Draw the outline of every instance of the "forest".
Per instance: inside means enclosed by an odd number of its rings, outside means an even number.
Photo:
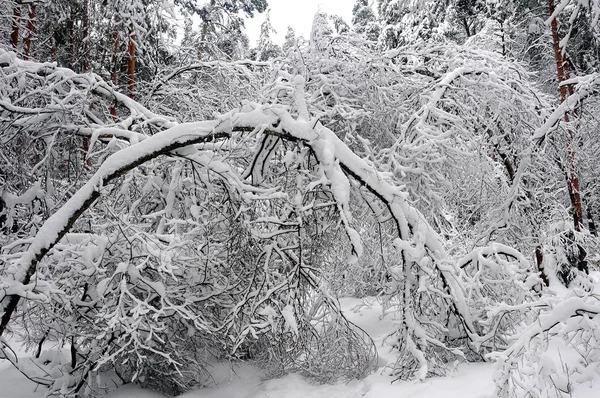
[[[215,383],[215,367],[246,365],[261,371],[263,381],[297,375],[315,387],[351,383],[379,374],[386,383],[422,382],[451,375],[462,364],[485,363],[494,371],[491,397],[593,397],[582,391],[600,387],[600,139],[600,25],[600,0],[353,0],[352,20],[319,11],[314,17],[309,38],[288,29],[283,43],[276,43],[267,0],[0,0],[0,359],[48,397],[100,397],[127,384],[173,397]],[[377,321],[387,322],[384,336],[376,338],[341,305],[349,300],[375,303]],[[251,18],[263,20],[258,41],[250,44],[244,24]]]

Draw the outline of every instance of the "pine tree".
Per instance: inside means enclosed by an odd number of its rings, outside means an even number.
[[[284,39],[284,43],[282,47],[283,53],[287,54],[297,46],[297,40],[295,32],[292,27],[288,26],[286,34]]]
[[[352,11],[352,27],[355,32],[364,35],[369,41],[377,41],[380,34],[381,28],[373,11],[367,0],[357,0]]]
[[[455,0],[454,7],[455,17],[457,21],[464,30],[464,34],[467,39],[476,34],[481,27],[485,16],[486,4],[481,0]]]
[[[451,4],[449,0],[440,1],[436,0],[380,0],[378,4],[378,9],[379,19],[381,26],[381,33],[379,39],[380,44],[385,48],[390,49],[403,45],[408,45],[412,44],[416,41],[429,40],[439,43],[443,41],[448,33],[439,29],[447,19],[449,10]]]
[[[281,48],[273,43],[271,38],[271,34],[276,32],[271,23],[270,18],[270,12],[267,12],[264,22],[261,25],[261,29],[259,39],[257,44],[256,53],[256,60],[261,61],[265,61],[269,59],[275,58],[281,55]]]

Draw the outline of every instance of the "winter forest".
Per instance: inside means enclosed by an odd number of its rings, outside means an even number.
[[[467,371],[461,397],[596,397],[600,383],[600,73],[600,0],[354,0],[351,20],[318,12],[308,38],[288,29],[284,43],[276,43],[267,0],[0,0],[0,374],[11,371],[21,389],[38,397],[165,396],[274,397],[294,396],[359,397],[408,396],[406,390],[440,385],[439,390],[412,396],[449,397],[442,385]],[[244,25],[251,17],[263,20],[258,41],[250,44]],[[235,392],[218,387],[221,373],[242,386]],[[476,380],[482,368],[490,384],[478,390]],[[244,384],[243,372],[254,375],[257,391]]]

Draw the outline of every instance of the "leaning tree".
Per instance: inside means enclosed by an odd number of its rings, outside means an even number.
[[[111,368],[125,381],[138,379],[150,385],[158,373],[176,380],[197,380],[207,361],[243,351],[245,356],[264,357],[284,370],[299,370],[325,379],[365,375],[374,364],[373,348],[366,339],[341,316],[337,303],[318,280],[319,265],[308,261],[315,243],[309,229],[339,223],[349,240],[348,264],[357,261],[364,249],[348,203],[353,189],[386,211],[395,226],[394,245],[399,260],[394,272],[404,281],[399,296],[402,321],[398,334],[412,374],[422,379],[450,355],[462,355],[459,349],[448,344],[444,337],[449,327],[475,341],[478,333],[467,305],[459,267],[449,258],[438,235],[410,203],[404,190],[353,151],[308,112],[304,77],[285,74],[277,89],[288,93],[277,102],[264,104],[250,103],[206,121],[182,123],[157,114],[114,90],[94,74],[77,74],[68,69],[18,59],[12,52],[1,52],[3,139],[10,146],[30,145],[21,164],[13,165],[14,173],[2,176],[8,189],[18,191],[23,186],[31,187],[23,195],[5,194],[3,226],[8,236],[2,247],[2,286],[0,334],[23,333],[36,348],[34,362],[43,372],[32,372],[11,350],[3,336],[3,354],[33,380],[67,396],[95,389],[93,373]],[[82,172],[69,184],[64,174],[75,168],[63,156],[69,149]],[[44,352],[48,341],[59,341],[69,352]],[[89,147],[84,160],[76,137],[89,138]],[[117,101],[122,118],[115,120],[110,108]],[[24,174],[22,186],[14,183],[13,176]],[[57,176],[50,167],[59,163]]]

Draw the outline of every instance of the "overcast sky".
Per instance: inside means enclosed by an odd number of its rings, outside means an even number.
[[[279,44],[283,43],[288,25],[293,28],[297,36],[301,35],[308,39],[310,32],[313,19],[316,12],[320,10],[329,14],[336,14],[342,16],[346,22],[350,23],[351,17],[351,10],[356,0],[268,0],[271,12],[271,22],[277,33],[273,40]],[[261,14],[255,14],[254,18],[246,21],[247,33],[250,39],[250,45],[254,46],[260,34],[260,26],[265,18],[265,13]]]

